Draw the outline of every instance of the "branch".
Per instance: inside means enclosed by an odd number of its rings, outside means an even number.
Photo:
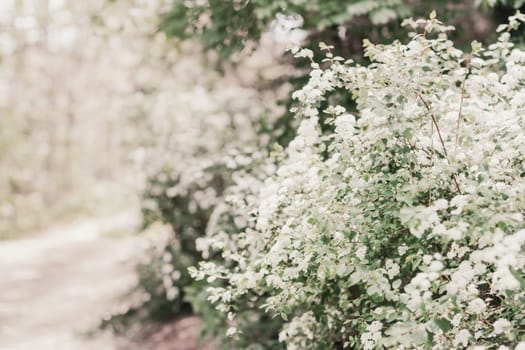
[[[443,151],[446,159],[450,166],[450,161],[448,158],[448,152],[445,145],[440,128],[434,115],[431,110],[429,105],[423,98],[420,93],[416,92],[416,96],[420,99],[429,113],[431,117],[433,125],[435,126]],[[461,193],[460,187],[456,177],[454,173],[453,172],[452,176],[455,186],[458,192]]]
[[[460,103],[457,120],[456,128],[455,145],[454,152],[456,152],[459,140],[459,131],[462,114],[462,110],[465,92],[465,89],[466,79],[468,75],[470,67],[470,58],[466,60],[465,75],[462,82]]]

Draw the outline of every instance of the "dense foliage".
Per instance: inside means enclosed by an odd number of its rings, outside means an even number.
[[[269,1],[265,0],[239,1],[175,0],[169,11],[163,14],[160,29],[172,37],[182,41],[199,41],[206,52],[216,52],[221,59],[219,63],[223,66],[235,65],[250,53],[262,46],[269,35],[290,46],[302,46],[320,55],[318,43],[323,42],[333,47],[332,53],[366,65],[362,43],[365,39],[377,44],[405,38],[409,32],[399,24],[403,18],[427,16],[432,10],[436,10],[444,21],[457,29],[448,35],[460,49],[468,48],[472,39],[486,44],[494,39],[496,25],[505,21],[518,8],[524,5],[523,1],[502,1],[470,0],[456,1],[384,0],[308,1]],[[284,83],[293,85],[292,91],[300,88],[307,82],[309,61],[305,60],[290,60],[290,55],[277,55],[274,60],[294,67],[264,84],[252,84],[260,91],[275,89]],[[295,103],[289,94],[281,102],[287,109],[274,126],[285,130],[275,141],[284,147],[294,135],[294,115],[288,111]],[[336,90],[331,92],[330,99],[348,108],[353,106],[353,100]]]
[[[256,43],[269,26],[275,21],[276,17],[286,15],[301,16],[305,27],[322,31],[330,27],[348,22],[359,16],[367,15],[372,25],[384,24],[396,18],[405,16],[410,13],[410,8],[400,0],[388,1],[277,1],[258,0],[252,1],[176,1],[170,13],[166,15],[160,28],[170,34],[183,39],[196,37],[204,42],[206,48],[216,49],[223,56],[229,56],[233,53],[244,49],[247,45]]]
[[[208,307],[199,284],[192,285],[187,271],[188,267],[196,265],[202,256],[195,246],[196,239],[205,235],[213,210],[223,199],[225,189],[232,183],[232,172],[237,170],[236,162],[251,163],[252,156],[280,131],[276,128],[268,129],[267,125],[274,125],[274,116],[281,114],[283,109],[274,103],[283,93],[279,89],[262,94],[253,88],[247,86],[259,76],[249,77],[254,64],[263,72],[267,64],[272,71],[280,68],[266,58],[267,52],[257,53],[237,67],[236,73],[249,82],[242,82],[232,74],[226,77],[209,73],[209,65],[213,65],[213,58],[201,56],[199,46],[183,45],[176,50],[167,48],[158,51],[161,59],[143,63],[143,71],[157,73],[160,65],[171,74],[155,75],[158,83],[145,86],[144,91],[136,101],[137,111],[137,123],[142,129],[139,156],[144,178],[141,203],[143,218],[143,227],[152,237],[152,244],[146,253],[147,257],[136,267],[140,282],[132,292],[129,304],[122,308],[118,307],[113,316],[103,321],[102,325],[121,331],[137,320],[149,320],[160,321],[183,315],[190,310],[189,299],[197,300],[192,307],[201,309]],[[210,329],[215,329],[222,318],[214,314],[210,319]],[[153,33],[159,41],[165,36],[161,33]],[[179,276],[176,280],[171,279],[172,274]],[[158,226],[159,221],[166,225]],[[173,259],[166,261],[168,255]]]
[[[524,0],[468,0],[464,1],[378,0],[312,0],[306,1],[284,0],[279,1],[263,0],[242,1],[238,0],[174,0],[169,11],[163,15],[160,28],[169,35],[183,40],[194,39],[200,41],[206,50],[213,49],[223,58],[228,58],[240,51],[249,51],[258,46],[269,27],[284,39],[295,41],[301,40],[304,47],[317,51],[317,43],[321,41],[334,46],[333,52],[348,58],[360,59],[363,53],[361,43],[364,38],[376,43],[388,43],[395,39],[404,37],[406,33],[398,24],[404,18],[411,16],[426,16],[431,10],[436,10],[446,22],[456,26],[456,31],[451,34],[453,40],[467,45],[473,38],[479,41],[488,40],[494,29],[494,22],[499,23],[513,13],[513,9],[524,6]]]
[[[511,18],[511,25],[499,27],[500,37],[486,47],[476,41],[466,50],[465,42],[479,34],[487,41],[493,31],[490,19],[482,35],[472,30],[463,35],[470,22],[460,23],[459,34],[437,20],[433,12],[429,20],[407,20],[403,29],[395,29],[397,21],[415,9],[400,1],[311,2],[219,1],[176,1],[169,15],[165,17],[161,29],[184,39],[198,37],[206,49],[215,48],[224,59],[242,48],[264,45],[264,33],[279,17],[285,27],[300,17],[307,32],[306,47],[325,37],[327,43],[315,50],[292,48],[294,55],[309,66],[308,81],[293,94],[295,106],[287,117],[273,103],[287,92],[271,82],[267,87],[258,74],[245,85],[242,79],[255,69],[243,59],[220,66],[227,74],[203,80],[204,66],[217,61],[210,55],[192,65],[177,55],[172,64],[173,77],[160,77],[162,88],[149,85],[144,113],[150,134],[143,152],[147,180],[143,193],[144,225],[159,231],[147,258],[139,267],[138,302],[109,321],[114,325],[133,315],[158,320],[179,316],[191,310],[204,318],[208,334],[220,337],[225,349],[370,349],[523,348],[525,323],[521,310],[524,296],[524,133],[523,51],[514,47],[509,34],[524,19],[521,13]],[[365,41],[364,50],[344,50],[359,20],[373,27],[373,42]],[[181,90],[180,72],[194,72],[185,84]],[[474,4],[459,2],[459,15]],[[391,41],[411,31],[410,40]],[[290,69],[282,75],[285,81],[297,71]],[[314,58],[320,50],[325,57],[318,64]],[[464,39],[456,47],[449,37]],[[268,68],[259,61],[255,72]],[[293,23],[287,32],[298,30]]]
[[[486,50],[474,42],[472,52],[466,56],[449,41],[444,33],[451,30],[432,17],[427,21],[405,21],[407,25],[418,31],[407,44],[377,45],[366,43],[366,54],[373,62],[365,68],[327,53],[328,68],[322,69],[314,62],[309,83],[293,95],[302,103],[297,112],[302,119],[297,136],[285,150],[276,173],[251,191],[260,195],[251,208],[257,213],[254,225],[230,237],[231,243],[225,243],[223,235],[210,235],[203,246],[222,247],[223,255],[231,264],[202,263],[192,274],[198,279],[220,279],[227,282],[225,287],[209,286],[210,297],[222,312],[232,312],[231,335],[236,333],[235,310],[260,303],[265,311],[286,320],[279,337],[288,349],[465,348],[475,345],[479,348],[512,347],[525,340],[525,322],[521,308],[525,300],[524,253],[524,122],[523,74],[525,52],[512,47],[507,31]],[[339,105],[319,111],[318,107],[327,92],[338,87],[346,90],[357,100],[357,114],[349,114]],[[328,114],[335,127],[334,133],[320,133],[320,114]],[[520,13],[499,30],[509,29],[525,19]],[[296,55],[311,57],[311,52],[303,50]]]

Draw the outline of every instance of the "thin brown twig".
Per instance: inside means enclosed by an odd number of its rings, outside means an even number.
[[[427,110],[430,114],[433,123],[436,128],[437,133],[445,156],[448,157],[448,153],[439,126],[435,117],[433,113],[432,113],[429,105],[423,98],[419,93],[416,93],[417,97],[421,100]]]
[[[450,165],[450,161],[448,157],[448,152],[444,142],[440,128],[434,115],[431,110],[429,105],[426,100],[422,97],[420,93],[416,92],[417,97],[420,99],[429,113],[431,117],[433,125],[435,126],[438,136],[440,142],[446,159]],[[456,176],[453,172],[452,177],[452,178],[457,189],[460,194],[461,192]]]
[[[470,67],[470,56],[466,61],[465,74],[462,82],[461,93],[460,103],[457,120],[456,128],[455,145],[454,151],[455,153],[459,142],[459,132],[462,114],[462,111],[465,93],[465,89],[466,79],[468,75]]]
[[[433,135],[434,131],[434,125],[432,121],[430,122],[431,132],[431,166],[435,165],[434,164],[434,139]],[[429,207],[432,202],[432,183],[430,183],[429,186],[429,197],[428,206],[429,204]]]

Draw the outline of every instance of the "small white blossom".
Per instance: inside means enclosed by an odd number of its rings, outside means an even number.
[[[525,342],[520,342],[515,348],[515,350],[525,350]]]
[[[473,314],[479,314],[483,313],[486,309],[486,305],[484,301],[482,299],[478,298],[477,298],[473,300],[468,304],[467,311]]]
[[[496,321],[495,321],[493,325],[495,335],[496,334],[500,334],[505,332],[511,328],[512,326],[510,322],[507,319],[501,318]]]
[[[237,332],[237,328],[235,327],[229,327],[226,332],[226,336],[229,336],[230,337],[236,334]]]
[[[457,347],[457,345],[461,345],[464,347],[468,345],[469,341],[469,339],[471,336],[470,332],[468,330],[462,329],[457,334],[454,340],[454,343]]]

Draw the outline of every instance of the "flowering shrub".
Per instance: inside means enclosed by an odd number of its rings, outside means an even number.
[[[295,138],[284,150],[275,150],[266,162],[269,175],[265,180],[264,172],[234,178],[227,215],[238,212],[246,216],[245,229],[228,235],[218,225],[209,227],[207,237],[197,241],[206,258],[213,250],[222,252],[223,262],[204,261],[190,272],[196,279],[218,284],[208,287],[209,299],[231,320],[227,334],[242,339],[242,329],[259,320],[239,317],[246,309],[262,308],[265,313],[284,320],[278,337],[287,349],[504,349],[525,347],[525,316],[522,311],[525,300],[525,89],[525,52],[512,46],[509,32],[525,19],[520,12],[498,30],[502,32],[497,42],[485,48],[473,41],[471,53],[465,54],[448,40],[446,33],[451,30],[432,15],[429,20],[408,20],[403,23],[414,31],[408,44],[375,45],[365,41],[365,53],[372,63],[365,67],[334,56],[326,45],[321,48],[327,51],[323,66],[313,61],[309,82],[293,96],[301,105],[294,111],[302,119]],[[342,89],[356,101],[358,112],[351,114],[338,104],[319,110],[329,92]],[[295,54],[312,59],[312,52],[303,49]],[[278,164],[276,171],[271,172],[271,164]]]
[[[183,250],[180,243],[175,237],[172,228],[168,225],[154,224],[145,233],[148,237],[144,251],[136,267],[138,282],[136,286],[128,292],[127,298],[109,312],[100,322],[100,328],[109,328],[118,333],[123,333],[138,323],[150,321],[164,321],[172,318],[190,313],[191,306],[183,301],[184,287],[191,284],[191,279],[187,271],[187,266],[195,262],[194,257]]]
[[[213,64],[213,58],[205,57],[192,45],[185,45],[178,50],[159,50],[158,55],[167,56],[164,63],[171,74],[158,75],[156,65],[145,64],[142,70],[156,74],[159,83],[144,86],[145,92],[139,95],[134,103],[144,111],[144,115],[138,122],[144,131],[142,135],[142,148],[135,152],[144,172],[144,183],[141,202],[143,218],[143,228],[147,231],[159,230],[158,222],[166,224],[171,239],[155,240],[154,248],[147,251],[148,258],[137,267],[139,280],[128,306],[117,310],[113,316],[102,322],[102,327],[110,327],[118,331],[124,330],[135,321],[161,321],[180,316],[192,310],[203,310],[208,331],[213,333],[225,317],[214,312],[202,292],[201,283],[195,283],[188,277],[187,268],[198,263],[202,254],[195,249],[195,239],[204,236],[213,212],[218,204],[222,203],[224,191],[231,183],[232,174],[251,162],[256,149],[263,148],[271,135],[260,135],[265,123],[273,124],[273,119],[265,117],[281,113],[275,102],[280,91],[259,95],[255,89],[242,86],[236,76],[228,75],[224,77],[206,73],[206,58]],[[237,68],[242,76],[255,65],[262,70],[267,63],[262,54],[255,53],[252,60],[257,62],[243,62]],[[169,283],[172,273],[179,275],[178,279]],[[221,222],[222,227],[231,223]],[[162,271],[169,271],[167,278]],[[280,68],[272,63],[272,69]]]

